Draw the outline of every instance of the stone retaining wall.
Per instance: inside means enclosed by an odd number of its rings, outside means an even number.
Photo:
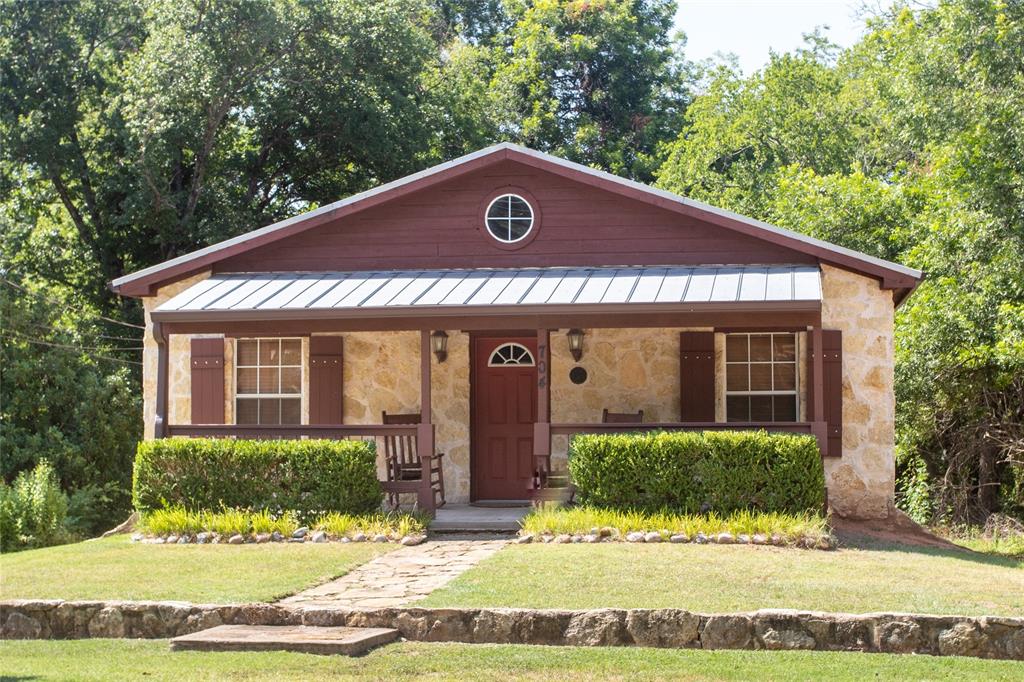
[[[762,610],[748,613],[699,614],[677,609],[605,609],[581,611],[514,609],[470,609],[388,608],[380,609],[290,608],[269,604],[197,605],[180,602],[121,602],[38,600],[0,601],[0,621],[3,638],[39,639],[108,638],[163,638],[186,634],[222,624],[345,626],[397,628],[406,639],[418,641],[586,646],[638,646],[667,648],[815,650],[970,656],[984,658],[1024,660],[1024,618],[944,616],[884,613],[859,615],[785,610]]]

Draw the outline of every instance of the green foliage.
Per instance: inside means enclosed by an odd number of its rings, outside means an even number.
[[[681,62],[681,42],[672,38],[671,27],[676,7],[672,0],[547,0],[529,3],[517,0],[506,4],[514,22],[505,38],[491,88],[497,102],[500,130],[529,146],[630,177],[650,179],[657,144],[667,140],[676,129],[688,97],[686,78]]]
[[[1024,119],[1024,4],[989,0],[946,0],[914,10],[901,2],[870,20],[865,38],[841,53],[816,41],[794,54],[774,56],[763,70],[748,77],[722,66],[705,74],[704,92],[687,111],[686,123],[657,176],[660,186],[786,227],[924,270],[927,278],[897,314],[895,342],[900,501],[916,518],[978,523],[995,510],[1024,515],[1024,314],[1024,145],[1019,122]]]
[[[133,499],[136,509],[145,512],[179,506],[191,511],[222,509],[268,510],[274,513],[293,512],[304,520],[323,512],[364,513],[379,509],[383,496],[375,466],[376,455],[373,443],[350,440],[249,440],[169,438],[146,441],[139,444],[135,462]],[[242,521],[225,519],[228,524]]]
[[[101,342],[100,335],[131,335],[132,331],[106,324],[81,309],[81,301],[66,299],[51,303],[0,280],[0,368],[0,453],[0,478],[10,483],[19,472],[28,471],[44,458],[52,464],[62,488],[71,495],[69,522],[77,534],[93,535],[124,520],[130,508],[131,463],[136,441],[141,431],[141,401],[137,394],[137,381],[125,361],[141,356],[137,350],[127,352],[75,350],[80,347],[92,348]],[[131,340],[118,342],[122,347],[134,348],[133,344]],[[58,346],[41,345],[38,338]]]
[[[192,535],[206,531],[228,536],[237,534],[250,535],[278,532],[289,538],[300,525],[300,513],[289,510],[276,514],[267,509],[250,512],[246,510],[225,508],[218,511],[200,510],[194,511],[179,505],[148,511],[142,514],[139,525],[140,529],[154,536],[181,535]],[[422,515],[406,513],[374,513],[352,514],[333,511],[315,516],[311,524],[313,528],[324,531],[333,538],[350,537],[359,532],[369,536],[383,534],[393,539],[425,533],[428,519]]]
[[[521,520],[522,533],[558,535],[562,534],[579,535],[589,534],[595,529],[622,537],[631,532],[660,532],[666,541],[671,534],[682,533],[692,538],[701,533],[710,536],[725,532],[750,535],[761,534],[768,538],[776,536],[785,544],[798,544],[804,541],[816,541],[830,534],[825,517],[813,513],[795,514],[739,510],[722,517],[716,513],[700,514],[680,514],[666,511],[646,512],[581,506],[552,509],[536,509]]]
[[[18,475],[11,486],[0,481],[0,551],[12,551],[20,549],[50,546],[67,541],[69,537],[64,525],[68,503],[57,482],[54,469],[48,461],[42,460],[32,469]]]
[[[650,512],[665,509],[692,514],[712,510],[719,513],[747,510],[798,514],[821,509],[824,502],[824,477],[820,454],[815,439],[809,436],[760,432],[717,432],[709,431],[575,436],[570,443],[569,466],[571,476],[582,502],[600,507],[635,509]]]
[[[383,534],[395,540],[406,536],[424,534],[429,520],[423,515],[412,513],[397,513],[393,512],[373,514],[355,515],[333,512],[320,516],[312,526],[335,538],[350,537],[359,531],[369,536]]]
[[[290,536],[300,525],[296,514],[291,511],[286,511],[279,515],[273,515],[268,509],[263,509],[255,512],[250,515],[250,521],[252,532],[255,534],[278,532],[286,536]]]

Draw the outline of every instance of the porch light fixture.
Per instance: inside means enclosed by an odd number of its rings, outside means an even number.
[[[574,361],[578,362],[581,360],[583,353],[583,341],[584,333],[581,329],[573,328],[568,331],[567,336],[569,347],[569,349]]]
[[[444,330],[437,330],[431,334],[432,349],[439,363],[444,362],[447,357],[447,346],[448,336]]]

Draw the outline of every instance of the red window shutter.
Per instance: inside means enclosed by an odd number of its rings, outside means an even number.
[[[838,330],[822,330],[822,340],[824,351],[822,359],[823,367],[823,396],[824,416],[819,420],[815,414],[814,402],[808,389],[807,396],[807,421],[825,421],[827,425],[827,455],[831,457],[840,457],[842,453],[842,405],[843,401],[842,378],[842,332]],[[813,334],[807,333],[808,358],[807,383],[810,390],[814,385],[814,357]]]
[[[343,336],[310,336],[310,371],[309,404],[310,424],[343,424]]]
[[[224,374],[224,338],[192,338],[191,343],[191,424],[223,424],[225,411]]]
[[[680,332],[680,378],[681,422],[715,422],[715,353],[713,332]]]

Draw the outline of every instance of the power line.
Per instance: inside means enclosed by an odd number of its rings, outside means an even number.
[[[84,351],[100,351],[104,352],[133,351],[139,351],[144,350],[144,347],[116,347],[112,348],[94,347],[79,346],[70,344],[63,344],[22,334],[20,332],[7,330],[0,330],[0,335],[21,340],[33,342],[37,342],[60,347]]]
[[[142,366],[143,362],[128,360],[90,353],[85,349],[73,346],[62,344],[57,344],[44,341],[29,339],[18,339],[25,342],[39,345],[58,348],[58,349],[75,350],[81,352],[92,359],[104,360],[121,363]],[[0,336],[11,336],[8,334],[0,333]]]
[[[42,330],[53,333],[71,333],[70,330],[59,328],[55,326],[41,324],[29,321],[21,321],[20,324],[24,324]],[[84,332],[77,330],[87,336],[111,340],[126,341],[132,341],[137,342],[144,340],[139,337],[116,336]]]
[[[46,302],[51,305],[62,306],[67,304],[56,300],[39,293],[31,291],[24,287],[0,275],[0,280],[12,287]],[[110,323],[116,324],[135,329],[146,330],[144,326],[126,322],[101,315],[97,313],[86,313],[89,315]]]

